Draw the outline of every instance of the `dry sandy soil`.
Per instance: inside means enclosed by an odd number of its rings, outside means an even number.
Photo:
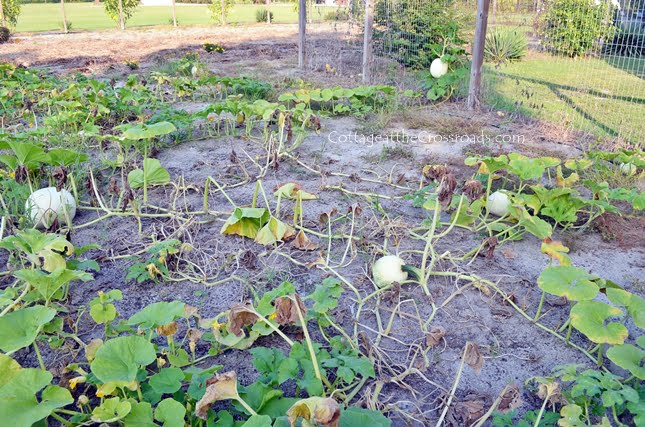
[[[361,142],[370,124],[350,117],[323,119],[321,134],[309,134],[294,155],[319,174],[288,158],[264,177],[263,184],[268,191],[288,181],[297,181],[305,189],[319,195],[319,200],[306,203],[304,216],[308,227],[326,233],[317,218],[335,207],[341,214],[358,203],[363,211],[356,219],[354,235],[361,238],[338,271],[366,295],[373,290],[367,269],[387,239],[390,253],[420,247],[421,243],[407,238],[406,231],[418,225],[428,214],[401,197],[418,188],[421,168],[428,163],[446,163],[456,171],[460,183],[473,173],[462,164],[467,152],[492,153],[517,151],[531,155],[575,156],[581,152],[579,139],[548,126],[490,112],[466,113],[460,104],[424,107],[394,115],[382,133],[402,130],[425,136],[419,141],[396,147]],[[516,383],[521,391],[520,412],[540,405],[535,396],[523,387],[527,377],[548,374],[555,365],[573,363],[592,366],[579,352],[533,326],[494,294],[471,288],[458,295],[437,314],[434,325],[445,328],[447,336],[421,360],[418,352],[428,349],[418,321],[430,315],[429,300],[418,288],[404,287],[377,307],[370,303],[358,327],[364,335],[363,350],[377,359],[377,377],[386,384],[377,403],[369,400],[375,384],[369,381],[357,400],[362,404],[391,409],[388,413],[398,425],[433,425],[443,390],[451,388],[466,341],[478,343],[486,360],[480,374],[466,368],[457,392],[457,402],[473,402],[487,408],[507,384]],[[199,308],[208,318],[249,297],[248,283],[260,293],[286,280],[292,281],[300,292],[309,293],[326,275],[319,270],[294,264],[279,253],[289,255],[304,265],[315,260],[319,253],[296,251],[288,243],[269,250],[250,241],[218,234],[224,216],[209,223],[180,226],[174,221],[143,221],[143,235],[138,234],[135,220],[114,218],[71,234],[75,246],[98,242],[103,249],[91,255],[103,261],[94,281],[74,287],[71,292],[71,307],[80,307],[94,297],[97,291],[121,288],[125,297],[116,307],[124,318],[152,302],[179,299]],[[221,41],[228,50],[223,56],[202,56],[213,73],[254,76],[277,83],[287,78],[300,78],[321,85],[351,85],[358,79],[350,72],[333,75],[314,69],[303,73],[296,70],[295,25],[266,29],[182,30],[176,34],[147,31],[17,37],[12,43],[0,47],[3,59],[46,67],[60,73],[76,71],[117,79],[129,72],[122,62],[127,59],[140,60],[142,73],[167,59],[197,49],[206,41]],[[573,263],[642,295],[645,263],[645,244],[642,219],[614,220],[612,233],[583,232],[555,236],[570,245]],[[187,187],[201,188],[209,175],[230,186],[241,179],[240,165],[230,163],[231,153],[249,153],[251,158],[264,155],[257,144],[242,137],[225,137],[184,143],[161,150],[157,157],[175,179],[183,178]],[[213,279],[236,275],[245,279],[211,287],[188,280],[170,284],[135,284],[124,281],[130,261],[104,259],[138,251],[150,243],[150,235],[159,238],[172,236],[192,244],[192,259]],[[482,257],[458,268],[498,283],[521,306],[533,311],[541,294],[535,280],[547,263],[537,239],[529,236],[498,249],[491,259]],[[229,351],[214,361],[238,372],[241,383],[250,383],[256,375],[247,352]],[[523,135],[523,143],[484,145],[473,139],[437,143],[428,139],[437,135]],[[465,253],[478,244],[481,237],[456,230],[442,241],[437,252]],[[547,298],[547,325],[558,326],[567,318],[567,307],[555,298]],[[355,304],[347,292],[335,314],[345,329],[351,330]],[[431,282],[432,299],[440,303],[461,285],[448,279]],[[250,203],[254,183],[227,190],[227,194],[239,205]],[[383,320],[396,311],[390,334],[382,336],[378,349],[370,348],[378,336],[377,310]],[[189,210],[200,208],[202,193],[188,190],[177,199]],[[172,187],[154,189],[150,195],[153,205],[169,206]],[[211,193],[210,203],[214,210],[231,210],[227,200],[219,193]],[[603,239],[630,229],[641,230],[624,242]],[[333,245],[330,258],[340,262],[346,247],[344,242]],[[421,372],[399,380],[392,378],[412,364]],[[97,217],[93,211],[82,211],[75,220],[79,225]],[[86,342],[99,334],[97,329],[86,329],[79,336]],[[337,144],[337,135],[357,133],[356,140]],[[241,156],[243,167],[252,174],[258,169],[249,159]],[[36,360],[26,349],[18,355],[26,365]],[[64,365],[65,359],[50,351],[45,357]],[[376,202],[359,195],[370,192],[384,196]],[[349,222],[341,221],[336,232],[349,232]],[[258,345],[283,345],[269,338],[258,341]],[[204,104],[188,103],[177,106],[196,110]],[[584,345],[584,339],[574,331],[573,342]],[[451,425],[464,425],[456,415]],[[419,261],[413,256],[405,256],[411,264]],[[452,265],[439,265],[440,269],[454,269]]]

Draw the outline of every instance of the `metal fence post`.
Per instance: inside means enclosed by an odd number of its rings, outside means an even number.
[[[490,0],[478,0],[478,8],[476,30],[473,46],[470,79],[470,83],[467,104],[468,109],[473,110],[479,107],[481,100],[481,75],[484,56],[485,41],[486,37],[488,15],[490,4]]]
[[[365,0],[365,10],[364,33],[363,53],[362,74],[362,81],[369,84],[371,76],[371,68],[373,56],[372,43],[374,11],[374,0]]]
[[[299,0],[299,27],[298,50],[298,66],[301,70],[305,68],[305,53],[306,31],[306,0]]]

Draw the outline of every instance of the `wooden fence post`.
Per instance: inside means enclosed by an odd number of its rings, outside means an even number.
[[[473,45],[469,92],[467,102],[468,109],[473,110],[480,106],[481,86],[481,75],[484,56],[485,41],[486,37],[488,15],[490,4],[490,0],[478,0],[478,7],[476,29],[475,37]]]
[[[125,30],[125,20],[123,10],[123,5],[122,0],[118,0],[119,21],[121,31],[122,30]]]
[[[306,22],[307,18],[306,13],[306,0],[299,0],[299,27],[298,50],[298,66],[301,70],[305,68],[305,53],[306,31]]]
[[[374,5],[374,0],[365,0],[365,10],[364,33],[363,53],[362,74],[362,81],[365,83],[369,83],[371,78],[371,66],[373,61],[372,38],[373,33]]]

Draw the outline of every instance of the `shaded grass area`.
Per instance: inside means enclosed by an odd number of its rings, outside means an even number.
[[[62,28],[62,14],[60,4],[23,4],[15,32],[30,32],[57,31]],[[92,3],[70,3],[65,5],[68,22],[72,22],[72,30],[88,30],[115,29],[118,25],[106,15],[103,5],[96,5]],[[172,7],[158,6],[140,6],[127,23],[126,27],[138,27],[168,25],[172,23]],[[180,26],[197,25],[214,25],[211,15],[206,5],[177,5],[177,18]],[[233,7],[228,17],[229,24],[246,23],[254,23],[256,10],[265,6],[261,5],[240,4]],[[297,23],[298,19],[296,10],[293,4],[271,5],[269,9],[273,12],[274,22],[279,23]],[[330,12],[334,11],[336,7],[322,6],[315,6],[310,17],[314,20],[322,20]]]
[[[485,72],[485,100],[492,108],[521,113],[527,116],[582,130],[603,137],[621,137],[631,142],[642,143],[645,139],[645,59],[628,59],[613,57],[607,60],[594,58],[582,59],[558,58],[543,54],[533,54],[523,61],[499,67],[487,66]]]

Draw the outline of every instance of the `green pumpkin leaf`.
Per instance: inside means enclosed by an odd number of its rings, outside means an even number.
[[[130,399],[131,407],[131,411],[123,420],[125,427],[157,427],[157,424],[153,420],[153,414],[151,404],[147,402],[138,402]]]
[[[30,307],[20,309],[0,317],[0,350],[6,353],[12,352],[31,345],[35,340],[41,328],[53,319],[56,314],[56,310],[43,306],[37,305]]]
[[[53,165],[68,166],[84,162],[88,160],[88,156],[87,155],[74,150],[65,149],[61,148],[55,148],[48,151],[50,159],[49,163]]]
[[[156,420],[162,422],[164,427],[184,427],[184,420],[186,412],[186,408],[182,404],[171,398],[168,398],[161,401],[156,408],[154,416]]]
[[[104,324],[109,322],[115,319],[117,314],[116,307],[112,304],[93,304],[90,308],[90,314],[93,320],[98,324]]]
[[[645,299],[639,296],[624,290],[615,288],[607,288],[606,292],[609,300],[615,304],[626,307],[628,313],[632,318],[637,326],[642,329],[645,329]]]
[[[144,173],[145,175],[145,181],[148,186],[164,185],[169,183],[171,179],[169,172],[161,165],[160,161],[156,159],[146,158],[143,162],[143,170],[139,169],[135,169],[130,172],[127,177],[128,183],[132,189],[142,188],[144,184]]]
[[[8,237],[0,241],[0,248],[19,251],[25,254],[28,260],[36,267],[41,267],[48,272],[52,272],[60,268],[66,267],[66,256],[70,256],[74,254],[74,249],[73,245],[60,235],[43,233],[35,229],[30,228]]]
[[[588,425],[580,419],[583,413],[581,408],[577,405],[571,404],[562,407],[560,411],[561,418],[558,422],[558,426],[563,427],[585,427]]]
[[[163,394],[172,394],[180,389],[185,376],[182,370],[178,368],[163,368],[156,374],[150,377],[149,384],[156,393]]]
[[[131,412],[132,406],[129,401],[122,401],[117,397],[105,399],[101,405],[95,408],[92,412],[92,421],[99,423],[100,422],[111,423],[123,419]]]
[[[333,277],[325,278],[322,283],[316,287],[314,291],[308,298],[314,301],[314,304],[312,308],[313,311],[319,314],[324,314],[336,308],[338,304],[338,298],[342,295],[343,291],[342,283],[337,279]]]
[[[183,316],[185,309],[185,304],[180,301],[173,301],[169,302],[159,302],[148,305],[140,311],[131,316],[126,323],[133,326],[137,324],[140,328],[149,329],[169,324],[173,321]]]
[[[264,415],[252,415],[247,421],[243,423],[240,427],[272,427],[272,420],[270,416]]]
[[[645,380],[645,368],[642,364],[645,357],[645,349],[642,349],[630,344],[619,345],[613,346],[607,350],[607,357],[616,365],[628,371],[637,378],[641,380]]]
[[[231,216],[222,227],[221,234],[233,234],[255,239],[259,231],[270,219],[270,214],[266,208],[236,208]]]
[[[570,266],[552,266],[544,269],[537,280],[539,288],[550,294],[566,298],[571,301],[576,301],[591,300],[598,294],[599,290],[597,284],[593,282],[594,276],[579,268]]]
[[[49,385],[52,379],[51,373],[39,369],[27,368],[23,369],[20,365],[8,356],[0,353],[0,413],[6,419],[11,421],[11,425],[17,427],[29,427],[50,415],[52,411],[70,404],[74,401],[69,391],[60,387]],[[36,397],[37,393],[43,388],[40,403]]]
[[[177,130],[175,126],[169,122],[164,121],[147,125],[145,124],[131,126],[123,132],[123,136],[125,139],[136,140],[149,139],[169,134]]]
[[[135,380],[137,372],[141,366],[146,366],[156,360],[156,353],[153,345],[144,338],[139,336],[125,336],[107,340],[97,351],[95,357],[91,364],[91,371],[101,382],[106,383],[112,381],[118,381],[131,382]]]
[[[25,269],[14,272],[15,277],[28,283],[47,301],[51,300],[58,291],[73,281],[78,280],[85,282],[93,279],[93,276],[89,273],[76,270],[71,270],[63,267],[55,270],[49,274],[39,270],[33,269]]]
[[[340,427],[362,427],[366,426],[375,427],[391,427],[392,422],[380,412],[357,407],[350,407],[341,412],[340,423]]]
[[[581,301],[572,307],[570,317],[571,325],[586,336],[591,341],[597,343],[603,343],[615,345],[623,344],[628,335],[628,329],[623,325],[616,322],[610,322],[605,325],[605,321],[610,318],[622,316],[624,314],[621,309],[598,301]]]

